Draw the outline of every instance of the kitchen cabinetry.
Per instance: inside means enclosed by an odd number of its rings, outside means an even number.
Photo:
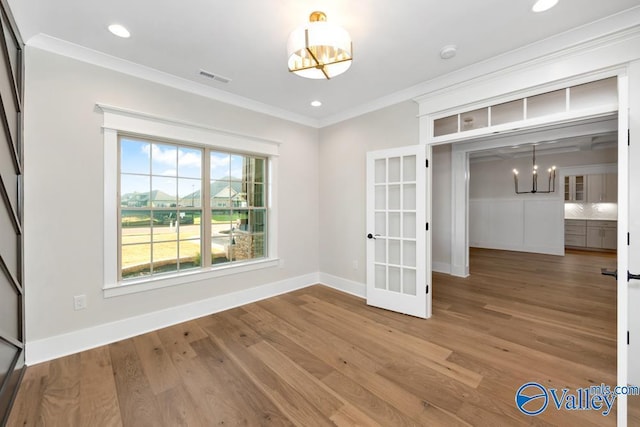
[[[606,220],[587,220],[565,219],[565,246],[589,249],[606,249],[615,250],[617,247],[617,222]]]
[[[565,222],[565,246],[586,247],[586,220],[570,220],[566,219]]]
[[[592,248],[613,249],[617,249],[617,225],[616,221],[587,221],[587,225],[586,246]]]
[[[613,173],[606,174],[598,174],[588,175],[587,202],[594,203],[617,203],[618,188],[617,183],[617,174]]]
[[[570,176],[564,176],[564,198],[565,202],[585,202],[587,194],[586,190],[587,188],[587,175],[572,175]]]

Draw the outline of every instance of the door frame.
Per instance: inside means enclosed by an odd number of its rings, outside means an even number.
[[[487,106],[494,105],[535,94],[548,92],[610,77],[618,77],[618,102],[615,107],[618,117],[618,271],[626,271],[628,263],[626,240],[629,222],[628,217],[629,197],[627,132],[629,124],[629,84],[627,72],[628,67],[624,65],[603,70],[570,76],[551,83],[528,87],[525,85],[518,90],[510,93],[505,93],[499,82],[477,90],[474,99],[461,91],[468,91],[469,86],[446,92],[447,102],[440,96],[423,97],[416,100],[420,104],[420,142],[430,148],[439,145],[465,141],[488,136],[498,130],[498,135],[540,129],[545,127],[569,125],[578,121],[614,113],[613,111],[597,110],[580,114],[560,114],[547,119],[525,120],[519,123],[517,129],[506,127],[499,129],[491,128],[479,129],[451,135],[435,137],[433,131],[435,119]],[[451,205],[453,216],[451,235],[452,246],[451,253],[451,274],[466,278],[469,274],[469,244],[468,222],[469,166],[468,153],[470,149],[454,144],[451,159],[452,179],[451,188],[452,196]],[[626,385],[628,377],[628,358],[626,340],[628,327],[627,284],[622,274],[618,277],[617,312],[617,385]],[[618,425],[625,426],[627,422],[627,399],[624,394],[617,397],[617,417]],[[427,196],[432,199],[432,181],[427,182]],[[466,99],[471,101],[455,105],[456,99]],[[443,103],[437,108],[439,99]],[[442,110],[447,104],[449,108]],[[427,241],[431,243],[431,235]],[[429,212],[428,220],[432,219]]]

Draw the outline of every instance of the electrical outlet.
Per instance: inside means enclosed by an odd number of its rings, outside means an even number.
[[[358,260],[353,260],[352,262],[352,266],[353,270],[358,270],[359,267]]]
[[[284,259],[280,258],[282,259],[279,259],[279,263],[278,264],[279,268],[284,268],[285,264],[285,263]]]
[[[76,311],[85,309],[87,305],[87,302],[86,295],[78,295],[73,297],[74,305],[74,310],[77,310]]]

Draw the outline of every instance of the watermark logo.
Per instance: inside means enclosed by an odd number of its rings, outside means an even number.
[[[522,385],[517,391],[515,397],[516,404],[519,410],[525,414],[530,416],[534,416],[539,414],[546,410],[549,402],[549,396],[546,388],[538,383],[534,382],[530,382]]]
[[[577,388],[574,392],[567,388],[559,389],[546,387],[536,382],[529,382],[524,384],[516,391],[515,402],[518,409],[524,414],[531,416],[536,416],[542,413],[550,406],[558,410],[578,411],[585,410],[591,410],[600,411],[604,417],[610,414],[618,395],[640,395],[640,387],[634,386],[620,386],[612,387],[605,384],[583,388]]]

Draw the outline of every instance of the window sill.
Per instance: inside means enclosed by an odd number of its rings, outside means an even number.
[[[218,277],[278,266],[279,261],[276,257],[266,259],[213,267],[178,273],[147,278],[123,281],[115,284],[108,284],[103,287],[103,293],[105,298],[115,297],[130,294],[149,291],[162,288],[205,280]]]

